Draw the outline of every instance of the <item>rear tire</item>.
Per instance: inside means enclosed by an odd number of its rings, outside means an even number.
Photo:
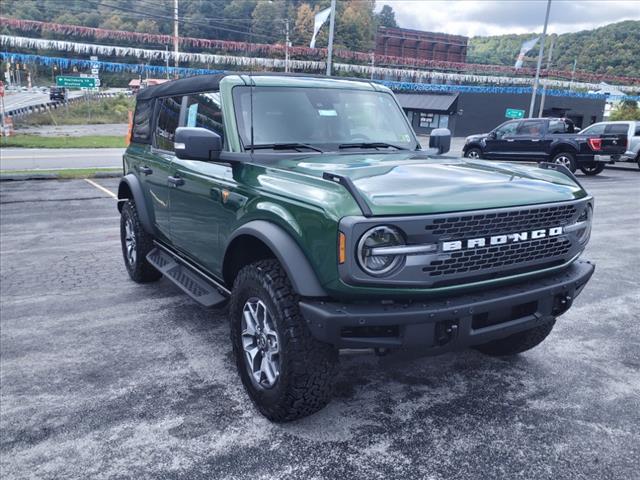
[[[559,152],[554,155],[551,161],[551,163],[562,165],[566,167],[573,173],[575,173],[577,166],[575,158],[573,154],[569,152]]]
[[[474,147],[467,150],[464,155],[466,158],[475,159],[481,159],[482,157],[482,153],[480,149],[476,147]]]
[[[580,166],[580,170],[586,175],[593,176],[597,175],[603,171],[605,167],[605,164],[601,162],[595,162],[586,164]]]
[[[316,340],[311,334],[299,311],[298,303],[299,297],[294,291],[286,274],[277,260],[271,259],[256,262],[243,268],[236,277],[230,301],[231,338],[238,371],[243,384],[255,406],[269,420],[277,422],[290,421],[316,413],[330,402],[337,363],[337,350],[330,345]]]
[[[492,341],[482,345],[475,346],[474,348],[487,355],[492,356],[512,356],[529,350],[540,344],[551,332],[555,324],[555,319],[544,324],[525,331],[516,333],[505,338]]]
[[[124,261],[128,272],[131,279],[139,283],[153,282],[161,278],[162,274],[149,263],[146,258],[147,254],[154,248],[153,241],[153,237],[145,231],[139,219],[135,205],[132,200],[129,200],[122,206],[120,227],[121,235],[121,242]]]

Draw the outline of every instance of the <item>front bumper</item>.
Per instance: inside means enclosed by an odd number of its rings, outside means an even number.
[[[340,303],[305,299],[300,302],[301,312],[315,338],[340,348],[430,348],[436,353],[481,344],[541,325],[565,312],[592,276],[595,267],[591,262],[578,260],[561,272],[523,283],[470,293],[450,298],[414,301],[410,303]]]

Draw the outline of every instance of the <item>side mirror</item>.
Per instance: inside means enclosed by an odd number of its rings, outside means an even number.
[[[222,140],[219,134],[207,129],[198,127],[178,127],[175,133],[174,147],[176,156],[181,159],[193,160],[210,161],[219,159],[222,148]]]
[[[437,128],[432,131],[430,135],[429,142],[429,147],[437,150],[438,154],[442,154],[447,152],[450,150],[451,140],[451,133],[449,129],[443,128]]]
[[[488,140],[489,139],[495,140],[497,137],[497,135],[495,131],[491,131],[493,132],[489,132],[489,134],[487,136]]]

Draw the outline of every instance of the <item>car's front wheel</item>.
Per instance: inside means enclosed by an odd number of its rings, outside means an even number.
[[[250,397],[260,412],[271,421],[289,421],[309,415],[323,408],[331,400],[338,350],[313,338],[299,311],[298,303],[299,299],[292,287],[286,274],[277,260],[270,259],[256,262],[245,267],[239,272],[235,280],[229,307],[231,326],[231,338],[239,375]]]
[[[555,318],[553,320],[534,328],[513,334],[507,337],[489,342],[485,344],[473,347],[483,353],[492,356],[509,356],[518,354],[524,352],[533,348],[540,344],[551,332],[555,324]]]
[[[555,154],[550,163],[556,163],[554,164],[562,165],[569,169],[573,173],[575,173],[577,166],[575,158],[573,154],[569,152],[560,152]]]
[[[482,153],[480,149],[475,147],[474,147],[467,150],[464,155],[466,158],[475,159],[481,159],[482,157]]]
[[[580,169],[584,174],[589,176],[593,176],[597,175],[603,171],[605,167],[605,164],[601,162],[592,162],[594,163],[589,163],[581,165]]]
[[[139,283],[151,282],[160,279],[162,274],[149,263],[146,258],[147,254],[154,248],[153,241],[153,237],[145,231],[139,219],[135,204],[132,200],[128,200],[122,207],[121,215],[120,230],[122,250],[125,265],[131,279]]]

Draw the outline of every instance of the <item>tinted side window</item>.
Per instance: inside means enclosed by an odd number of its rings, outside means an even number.
[[[562,120],[551,120],[549,123],[549,128],[548,133],[552,134],[555,133],[559,134],[566,133],[567,131],[567,124]]]
[[[629,128],[627,124],[610,124],[608,125],[607,125],[604,131],[605,134],[627,134]]]
[[[544,122],[537,120],[530,120],[521,122],[516,131],[516,135],[537,136],[542,135],[544,128]]]
[[[496,131],[496,138],[500,139],[506,136],[510,136],[515,134],[516,129],[520,122],[511,122],[501,125]]]
[[[637,124],[635,130],[634,136],[640,136],[640,124]]]
[[[157,122],[154,133],[154,145],[161,150],[174,151],[174,143],[175,131],[179,124],[179,120],[182,97],[179,96],[175,97],[169,97],[157,99]]]
[[[584,130],[581,134],[590,135],[601,135],[604,133],[605,125],[603,124],[594,124],[596,125],[591,126]]]
[[[153,108],[154,100],[151,99],[137,102],[133,121],[132,141],[140,143],[149,143],[151,130],[150,125]]]
[[[188,96],[186,118],[186,127],[201,127],[213,131],[222,137],[224,145],[224,126],[220,100],[220,92],[207,92]]]

